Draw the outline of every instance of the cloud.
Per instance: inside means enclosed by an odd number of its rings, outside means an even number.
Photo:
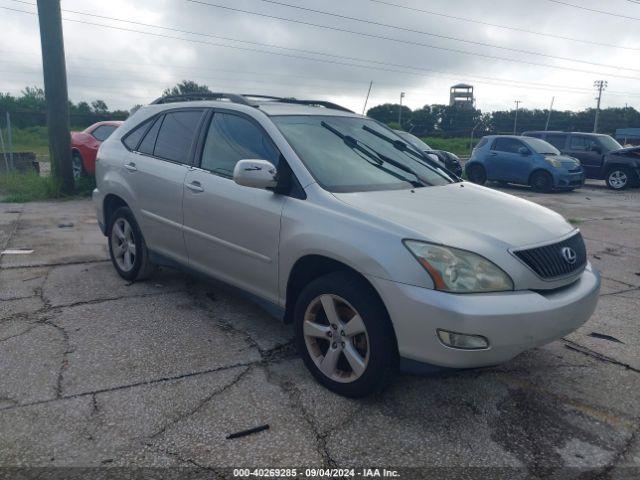
[[[111,108],[128,108],[136,103],[147,103],[161,94],[162,90],[185,78],[208,84],[212,90],[330,99],[360,112],[370,81],[374,82],[369,105],[397,101],[401,91],[407,92],[404,103],[415,109],[425,104],[447,103],[449,86],[461,82],[474,84],[478,107],[484,110],[513,108],[513,100],[521,100],[523,108],[546,108],[554,95],[557,109],[583,109],[594,105],[593,81],[601,78],[609,80],[609,92],[605,92],[603,106],[639,105],[638,80],[617,78],[605,73],[588,73],[537,66],[482,57],[477,54],[640,78],[640,71],[619,70],[476,45],[279,6],[257,0],[208,0],[204,1],[241,9],[444,48],[468,51],[470,55],[299,24],[202,5],[182,0],[95,1],[63,0],[62,8],[209,35],[197,35],[63,12],[65,18],[142,31],[148,34],[65,21],[64,26],[70,96],[74,101],[104,99]],[[430,33],[596,63],[632,67],[639,65],[640,51],[585,44],[427,14],[365,0],[342,2],[319,2],[299,0],[296,5]],[[636,22],[591,13],[544,1],[500,0],[489,2],[436,0],[428,3],[415,0],[390,0],[391,2],[500,25],[640,49]],[[0,90],[16,93],[27,84],[42,84],[37,17],[3,10],[0,15],[2,67]],[[34,7],[0,0],[0,6],[36,11]],[[584,3],[598,5],[595,0]]]

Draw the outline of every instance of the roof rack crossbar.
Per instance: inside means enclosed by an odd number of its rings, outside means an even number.
[[[242,95],[216,92],[205,92],[201,93],[192,93],[177,95],[164,96],[156,99],[150,104],[162,104],[183,101],[212,100],[221,99],[226,99],[232,102],[247,105],[251,105]]]
[[[256,94],[239,94],[212,92],[205,92],[201,93],[191,93],[179,95],[174,95],[164,96],[156,99],[150,104],[162,104],[183,101],[214,100],[225,99],[235,103],[251,106],[260,106],[249,101],[250,99],[265,100],[271,100],[276,102],[305,105],[310,106],[321,106],[330,109],[338,110],[351,113],[355,113],[353,111],[334,103],[320,100],[304,100],[291,97],[280,97]]]

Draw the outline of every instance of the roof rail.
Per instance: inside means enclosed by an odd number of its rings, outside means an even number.
[[[164,96],[156,99],[150,104],[161,104],[185,101],[214,100],[226,99],[232,102],[247,105],[251,105],[242,95],[225,93],[211,92],[205,92],[201,93],[192,93],[177,95]]]
[[[266,100],[275,102],[297,104],[311,106],[321,106],[325,108],[354,113],[353,111],[334,103],[320,100],[304,100],[291,97],[280,97],[256,94],[240,94],[213,92],[204,92],[202,93],[192,93],[177,95],[164,96],[155,100],[150,104],[161,104],[184,101],[213,100],[220,100],[224,99],[235,103],[257,107],[260,105],[250,101],[251,99],[262,100]]]

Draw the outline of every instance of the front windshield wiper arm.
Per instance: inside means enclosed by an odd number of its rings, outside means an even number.
[[[419,151],[411,148],[409,144],[401,140],[395,140],[363,124],[362,129],[393,145],[397,149],[403,152],[407,152],[417,159],[416,161],[422,165],[435,170],[435,172],[442,176],[438,171],[443,168],[439,164]],[[459,178],[452,171],[451,173],[455,178]]]
[[[381,167],[383,163],[388,163],[405,172],[415,176],[418,182],[412,181],[406,178],[393,173],[387,169],[383,169],[387,172],[410,183],[414,186],[420,186],[429,185],[429,183],[422,179],[419,174],[409,167],[378,152],[370,146],[350,135],[344,134],[334,127],[324,121],[321,121],[321,125],[343,140],[347,146],[364,154],[375,161],[377,166]]]

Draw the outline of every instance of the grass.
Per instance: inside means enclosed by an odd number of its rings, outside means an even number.
[[[14,152],[33,152],[38,155],[49,154],[48,145],[48,135],[46,127],[38,126],[22,128],[14,128],[12,131],[12,144]],[[6,130],[3,130],[4,139],[6,148],[9,148],[5,143],[9,141],[6,136]]]
[[[577,218],[567,218],[568,222],[573,225],[576,226],[582,223],[582,220]]]
[[[60,192],[59,185],[53,177],[49,176],[41,176],[34,172],[12,172],[5,174],[0,174],[0,201],[11,203],[19,203],[66,198],[73,198],[79,196],[89,196],[95,187],[95,179],[91,177],[86,177],[76,180],[75,185],[76,193],[72,196],[64,195]]]
[[[443,138],[439,137],[424,137],[423,140],[434,149],[439,150],[443,150],[451,152],[459,156],[470,156],[470,144],[469,146],[470,139],[466,137]],[[474,142],[477,142],[477,138]]]

